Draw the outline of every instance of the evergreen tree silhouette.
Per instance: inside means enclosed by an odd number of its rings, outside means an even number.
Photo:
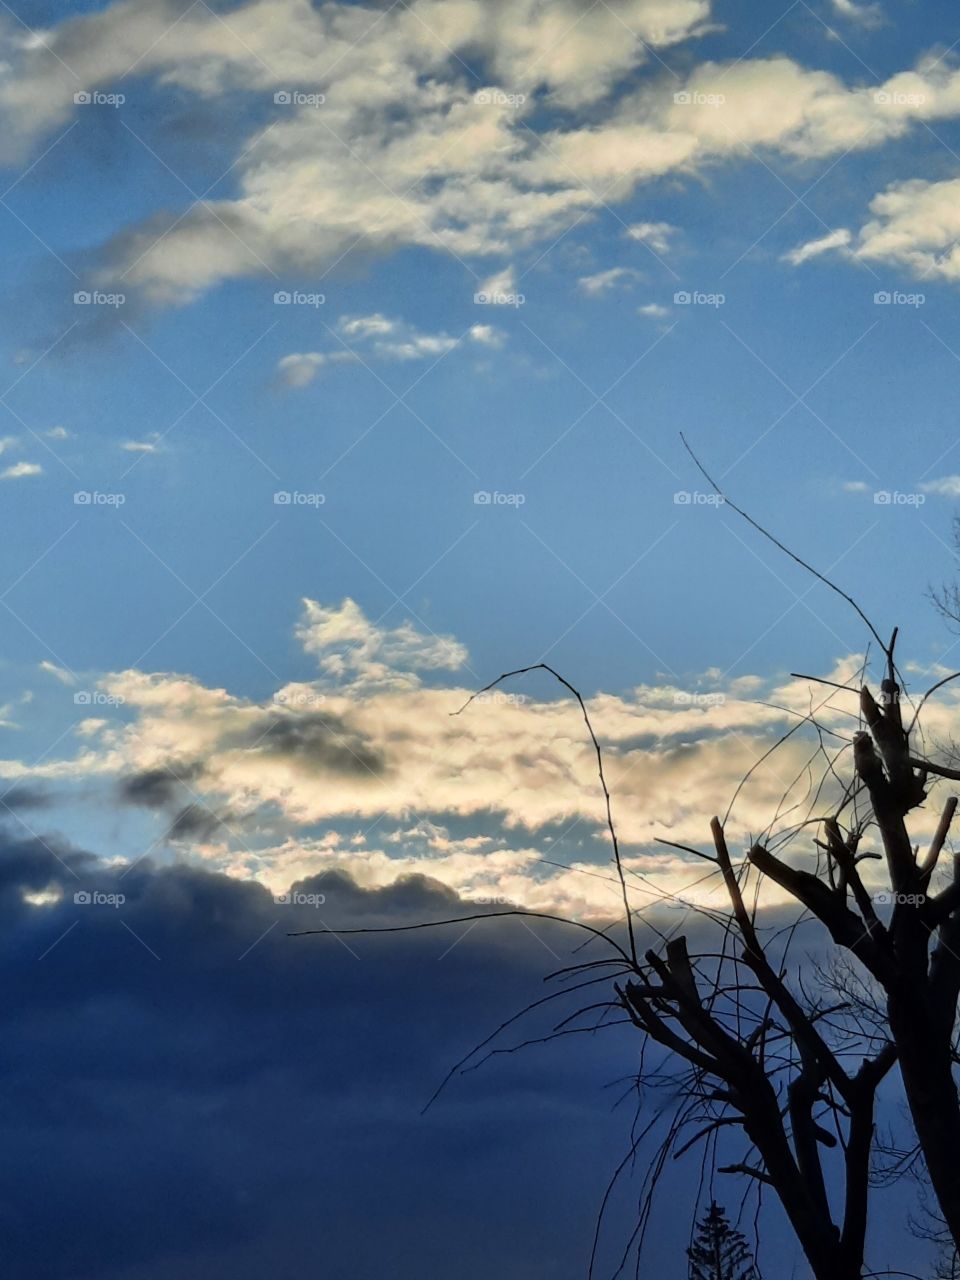
[[[723,1208],[713,1200],[708,1211],[698,1223],[694,1241],[687,1251],[689,1260],[689,1280],[760,1280],[751,1252],[742,1234],[729,1224]]]

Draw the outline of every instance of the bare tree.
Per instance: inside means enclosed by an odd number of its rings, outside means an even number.
[[[610,958],[570,967],[570,974],[590,973],[582,986],[611,982],[614,998],[590,1008],[621,1012],[661,1052],[652,1064],[642,1055],[638,1083],[669,1084],[674,1100],[666,1137],[647,1174],[638,1224],[627,1250],[642,1246],[656,1186],[668,1158],[701,1146],[718,1172],[745,1178],[759,1199],[767,1190],[778,1198],[817,1280],[859,1280],[863,1271],[878,1086],[897,1064],[917,1144],[892,1163],[922,1159],[951,1248],[960,1246],[960,1100],[954,1075],[957,1009],[960,992],[960,858],[954,858],[952,881],[935,893],[931,889],[958,805],[955,796],[946,800],[932,840],[923,855],[910,837],[906,818],[925,803],[930,778],[960,779],[960,770],[927,759],[914,749],[922,707],[944,681],[927,690],[905,722],[903,681],[895,659],[896,631],[886,643],[855,600],[787,548],[723,494],[730,507],[854,608],[884,656],[879,701],[861,673],[858,684],[831,685],[853,699],[858,728],[848,740],[818,719],[815,708],[779,740],[804,727],[813,731],[823,772],[804,817],[751,843],[742,857],[732,857],[721,819],[711,822],[712,851],[685,850],[710,863],[726,897],[724,910],[691,906],[714,925],[717,947],[691,951],[687,937],[659,933],[658,945],[639,952],[638,928],[657,928],[631,904],[599,743],[580,692],[544,663],[505,673],[480,692],[533,669],[551,673],[577,700],[595,751],[624,913],[625,937],[567,920],[610,948]],[[817,924],[843,960],[830,980],[816,979],[810,992],[790,949],[801,923]],[[776,884],[796,907],[788,927],[769,931],[757,911],[763,881]],[[886,889],[872,894],[860,868],[870,858],[885,862]],[[786,861],[784,853],[807,836],[806,866]],[[512,911],[483,913],[481,919],[503,915],[552,916]],[[736,1157],[721,1163],[732,1141],[741,1145]],[[554,1034],[573,1034],[567,1018]],[[881,851],[863,847],[878,836]]]

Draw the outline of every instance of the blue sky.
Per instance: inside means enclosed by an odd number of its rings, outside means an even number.
[[[310,1099],[316,1083],[293,1041],[241,997],[250,970],[256,1002],[287,982],[293,1018],[315,994],[331,1025],[354,1014],[330,995],[339,980],[282,949],[283,894],[295,883],[324,890],[332,920],[393,920],[503,901],[600,922],[618,911],[592,752],[576,709],[543,674],[494,690],[454,717],[470,693],[510,668],[547,661],[581,689],[603,745],[634,906],[709,900],[701,863],[656,840],[696,844],[773,741],[828,694],[791,671],[855,682],[869,637],[853,612],[716,500],[680,436],[738,504],[856,597],[883,633],[901,626],[900,657],[915,693],[955,667],[959,645],[926,596],[956,573],[952,525],[960,497],[960,37],[953,6],[878,0],[800,0],[776,7],[705,0],[341,0],[132,0],[14,4],[0,6],[0,283],[6,303],[0,322],[0,795],[6,812],[0,890],[10,960],[37,1003],[17,1011],[44,1074],[64,1076],[63,1034],[90,1035],[89,1003],[124,1009],[102,1036],[138,1026],[163,1061],[145,1086],[137,1045],[107,1064],[84,1040],[77,1149],[105,1078],[120,1098],[149,1085],[149,1115],[203,1114],[216,1152],[229,1152],[242,1117],[237,1184],[193,1165],[188,1184],[220,1206],[223,1229],[170,1236],[162,1215],[100,1244],[96,1275],[141,1280],[246,1274],[290,1227],[290,1176],[280,1165],[255,1178],[263,1085]],[[505,932],[420,985],[429,1037],[383,1036],[358,987],[355,1053],[376,1089],[392,1052],[404,1066],[387,1101],[394,1184],[404,1181],[410,1093],[462,1049],[449,1020],[470,980],[489,997],[509,967],[519,1000],[544,947]],[[551,1162],[596,1185],[605,1145],[581,1168],[603,1070],[576,1059],[532,1120],[525,1066],[507,1090],[525,1160],[544,1158],[543,1115],[558,1142]],[[425,1134],[417,1211],[402,1219],[409,1275],[423,1274],[424,1204],[443,1226],[429,1248],[440,1252],[473,1218],[452,1195],[462,1134],[488,1124],[471,1102]],[[726,823],[732,846],[769,826],[781,835],[810,794],[810,741],[798,734],[750,777]],[[317,1114],[290,1145],[309,1169],[315,1134],[363,1151],[339,1057],[321,1084],[349,1121],[331,1134]],[[530,1275],[542,1257],[532,1227],[505,1267],[494,1237],[476,1243],[466,1274]],[[931,752],[953,737],[960,697],[951,686],[925,705],[921,726]],[[96,878],[131,904],[115,917],[74,911],[72,892]],[[88,1275],[54,1240],[41,1259],[17,1252],[22,1275]],[[248,1214],[252,1185],[270,1220],[239,1262],[230,1241]],[[32,1234],[41,1169],[3,1192]],[[872,1243],[876,1267],[910,1262],[890,1218]],[[270,1033],[227,1089],[220,1074],[251,1027]],[[565,1210],[556,1266],[573,1264],[587,1224]],[[177,1179],[178,1138],[144,1180],[161,1199]],[[837,690],[819,712],[829,730],[849,730],[855,702]],[[132,1136],[123,1129],[96,1174],[109,1196]],[[202,1041],[210,1077],[183,1083],[178,1060]],[[182,957],[174,982],[152,986],[152,959]],[[334,1257],[349,1257],[357,1231],[331,1223]],[[556,1181],[561,1206],[585,1204],[583,1184]],[[311,1244],[297,1236],[286,1257],[301,1272]],[[239,978],[224,955],[256,954]],[[497,1179],[495,1156],[472,1176]],[[369,1272],[388,1265],[370,1242]],[[15,1063],[15,1097],[31,1082]],[[359,1163],[342,1187],[365,1185]]]
[[[923,597],[928,585],[952,573],[950,521],[960,486],[955,411],[960,342],[955,322],[959,76],[943,14],[848,4],[794,5],[778,16],[743,6],[623,4],[590,12],[533,4],[524,24],[478,21],[480,9],[276,4],[241,6],[133,4],[7,15],[6,289],[3,516],[8,569],[3,679],[8,777],[69,776],[64,826],[127,857],[126,843],[162,836],[154,817],[88,803],[123,769],[165,763],[142,713],[114,700],[104,726],[140,736],[111,753],[78,714],[74,696],[119,672],[172,673],[264,706],[290,681],[314,681],[317,664],[294,634],[305,597],[335,610],[348,598],[377,626],[455,638],[467,655],[461,664],[418,668],[417,687],[474,688],[508,667],[547,658],[587,692],[646,698],[744,679],[769,686],[791,669],[823,671],[864,647],[855,618],[707,496],[679,433],[755,516],[854,591],[886,628],[898,622],[920,668],[948,662],[952,640]],[[466,805],[488,836],[533,847],[538,822],[503,810],[495,786]],[[421,810],[420,794],[391,800],[388,825]],[[457,803],[427,816],[442,826],[465,816]],[[505,305],[474,301],[485,282]],[[478,506],[477,491],[508,497]]]

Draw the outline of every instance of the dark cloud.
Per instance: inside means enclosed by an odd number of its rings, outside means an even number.
[[[322,712],[307,712],[302,714],[276,716],[264,727],[258,727],[250,736],[252,749],[262,753],[290,756],[322,772],[332,772],[361,777],[382,776],[387,764],[385,757],[346,724],[341,718]]]
[[[182,795],[186,786],[200,776],[203,767],[198,762],[141,771],[120,780],[118,784],[118,794],[122,802],[154,809],[166,808],[174,805]]]
[[[231,821],[229,815],[219,815],[201,803],[192,803],[179,811],[173,821],[167,833],[167,838],[171,840],[194,840],[207,841]]]
[[[279,903],[263,886],[184,864],[112,866],[59,840],[0,841],[0,1111],[5,1159],[0,1166],[0,1232],[5,1280],[250,1280],[321,1275],[402,1280],[455,1276],[460,1280],[584,1280],[602,1190],[627,1149],[636,1100],[612,1107],[638,1063],[639,1041],[629,1025],[501,1055],[454,1082],[425,1117],[419,1111],[450,1066],[510,1015],[545,994],[544,974],[599,952],[572,953],[584,935],[544,921],[502,919],[394,934],[288,937],[293,930],[395,926],[476,913],[477,908],[426,877],[413,875],[388,888],[365,890],[340,870],[299,881],[290,902]],[[643,1275],[681,1280],[689,1214],[697,1192],[698,1162],[694,1156],[671,1171]],[[543,1036],[577,1007],[603,997],[603,986],[567,994],[497,1038],[504,1050]],[[610,1209],[599,1276],[612,1274],[635,1220],[639,1181],[628,1174]],[[772,1211],[768,1230],[779,1251],[790,1244]],[[670,1103],[669,1091],[643,1107]]]
[[[21,812],[45,810],[51,807],[55,802],[51,793],[41,788],[27,785],[16,785],[0,795],[0,808],[13,812]]]

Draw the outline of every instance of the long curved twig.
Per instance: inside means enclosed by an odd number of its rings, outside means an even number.
[[[459,715],[474,701],[506,680],[538,670],[543,670],[552,676],[576,698],[596,754],[598,773],[605,800],[607,826],[610,835],[616,869],[620,881],[632,962],[637,964],[637,955],[631,911],[620,853],[618,839],[612,813],[612,802],[604,771],[602,751],[583,698],[578,689],[550,665],[540,662],[504,673],[472,695],[453,715]]]

